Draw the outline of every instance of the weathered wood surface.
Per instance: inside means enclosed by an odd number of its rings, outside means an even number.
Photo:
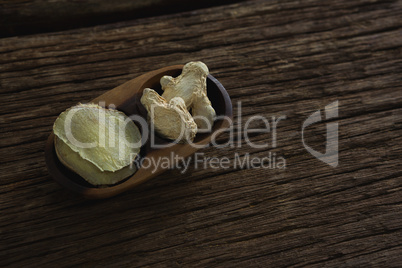
[[[178,14],[62,32],[0,39],[1,134],[0,265],[19,267],[42,266],[95,265],[143,267],[250,267],[321,266],[402,267],[402,253],[402,170],[401,165],[402,143],[402,38],[402,1],[255,1]],[[48,176],[44,159],[44,144],[58,113],[80,101],[87,101],[116,86],[145,72],[169,65],[182,64],[192,60],[202,60],[208,65],[212,73],[228,90],[234,104],[235,131],[254,115],[273,116],[287,115],[277,126],[277,148],[253,149],[241,140],[242,147],[217,149],[207,148],[202,150],[206,157],[226,157],[233,159],[235,154],[263,157],[272,151],[286,159],[286,169],[196,169],[193,163],[184,175],[178,170],[171,170],[139,187],[114,198],[100,201],[89,201],[73,195],[61,188]],[[311,113],[339,100],[339,116],[330,122],[339,122],[339,164],[335,169],[313,157],[303,146],[301,138],[301,125]],[[324,151],[325,125],[324,121],[306,130],[306,142],[316,150]],[[271,133],[253,133],[250,138],[256,142],[272,142]],[[238,101],[242,104],[242,118],[238,118]]]
[[[65,0],[0,0],[0,37],[13,36],[25,34],[31,34],[72,29],[80,27],[86,27],[115,22],[171,13],[175,13],[241,1],[239,0],[206,0],[200,1],[170,0],[96,0],[81,0],[77,1]]]

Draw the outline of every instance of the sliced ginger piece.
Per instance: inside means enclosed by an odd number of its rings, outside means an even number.
[[[139,130],[131,119],[121,112],[116,110],[103,108],[95,104],[80,104],[68,109],[59,115],[53,126],[53,131],[55,135],[55,149],[60,160],[63,164],[77,173],[90,183],[94,185],[105,185],[114,184],[135,172],[136,168],[130,168],[130,166],[140,151],[141,143],[141,134]]]

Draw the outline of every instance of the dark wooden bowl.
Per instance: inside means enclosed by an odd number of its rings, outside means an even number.
[[[46,164],[50,174],[58,183],[72,191],[80,194],[87,198],[96,199],[111,197],[130,189],[162,173],[167,170],[159,166],[140,167],[133,175],[122,182],[115,185],[100,188],[92,185],[87,182],[81,177],[63,165],[59,160],[56,154],[54,146],[54,135],[52,131],[47,141],[45,148],[45,152]],[[111,104],[115,105],[118,110],[122,111],[127,115],[138,115],[146,119],[147,117],[147,112],[140,102],[143,90],[148,87],[160,91],[160,78],[165,75],[178,76],[181,72],[183,65],[176,65],[159,69],[145,74],[129,81],[107,92],[91,101],[91,102],[96,103],[104,102],[106,107]],[[208,74],[207,81],[207,94],[216,112],[217,116],[225,116],[232,119],[232,104],[229,95],[223,86],[212,76]],[[169,148],[155,149],[151,148],[149,138],[147,142],[142,145],[140,157],[158,158],[159,157],[169,157],[172,152],[180,157],[187,157],[195,153],[198,149],[188,144],[173,144]],[[213,128],[211,133],[197,134],[193,143],[199,146],[208,144],[211,140],[213,135],[217,136],[230,126],[228,120],[217,119],[214,124]],[[156,138],[156,143],[162,144],[171,142],[160,138]]]

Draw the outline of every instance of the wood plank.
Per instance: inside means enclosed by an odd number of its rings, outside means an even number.
[[[237,2],[241,0],[207,0],[195,2],[191,2],[182,0],[138,0],[134,1],[126,0],[116,0],[112,1],[104,0],[82,0],[78,1],[60,0],[43,0],[39,1],[29,0],[2,0],[0,3],[0,37],[23,35],[64,30],[92,26],[133,19],[167,14],[171,14]]]
[[[0,108],[0,193],[1,227],[0,266],[11,265],[15,267],[85,265],[176,267],[278,267],[401,266],[402,174],[400,159],[402,152],[402,38],[402,1],[291,1],[253,1],[185,13],[149,18],[68,31],[0,39],[0,94],[4,104]],[[78,102],[85,102],[128,80],[149,71],[169,65],[181,64],[195,60],[203,60],[209,67],[211,72],[228,90],[234,105],[234,131],[242,130],[249,119],[257,115],[287,117],[278,123],[276,148],[272,148],[272,133],[253,133],[249,138],[254,142],[271,144],[267,149],[253,149],[243,140],[234,139],[242,146],[219,148],[208,147],[202,150],[203,158],[228,157],[232,164],[236,156],[265,157],[270,152],[286,159],[286,169],[236,168],[232,165],[228,169],[196,168],[194,157],[187,171],[171,170],[133,190],[111,199],[98,201],[85,200],[64,190],[48,176],[44,160],[44,143],[58,114]],[[307,117],[334,101],[339,101],[339,117],[310,127],[306,131],[306,142],[314,149],[324,151],[327,122],[339,122],[339,165],[334,168],[316,159],[305,150],[301,138],[301,127]],[[259,128],[264,126],[261,121],[255,121],[252,126]],[[224,143],[230,136],[226,132],[219,140]]]

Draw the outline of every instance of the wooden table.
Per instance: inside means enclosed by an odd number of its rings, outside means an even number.
[[[91,266],[130,267],[357,267],[402,267],[402,261],[402,130],[402,1],[343,0],[335,1],[246,1],[245,2],[66,31],[0,38],[1,137],[0,148],[1,165],[0,208],[0,266],[25,267]],[[210,147],[198,151],[206,158],[227,158],[233,163],[237,157],[263,158],[273,154],[286,160],[286,168],[241,168],[231,165],[227,168],[197,167],[193,157],[188,170],[174,169],[130,191],[106,200],[86,200],[63,189],[49,176],[45,165],[44,146],[58,113],[79,102],[86,102],[124,82],[151,70],[200,59],[209,66],[211,74],[223,84],[232,98],[234,113],[233,131],[243,132],[247,121],[259,116],[266,118],[287,116],[277,124],[276,147],[271,131],[249,133],[250,141],[259,144],[268,143],[268,148],[251,148],[244,137],[235,137],[235,146],[218,149]],[[304,142],[316,151],[325,152],[326,124],[339,123],[339,163],[335,168],[316,158],[305,149],[302,139],[302,125],[310,115],[319,109],[324,119],[325,106],[338,101],[338,116],[309,126],[304,130]],[[248,126],[253,129],[265,127],[264,122],[256,119]],[[229,138],[229,133],[223,133],[221,141]]]

